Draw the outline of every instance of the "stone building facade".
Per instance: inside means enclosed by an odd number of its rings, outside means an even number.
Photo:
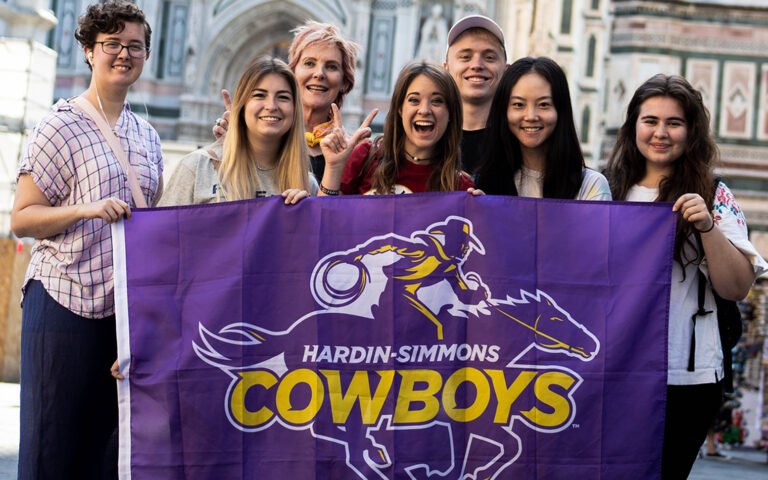
[[[48,0],[0,0],[0,68],[0,236],[10,235],[10,213],[15,187],[17,165],[29,131],[50,108],[56,70],[56,52],[46,46],[46,35],[58,21],[48,7]]]
[[[604,135],[604,148],[609,149],[623,118],[623,113],[632,94],[638,85],[655,73],[679,74],[687,78],[702,94],[711,114],[711,125],[720,149],[722,164],[718,171],[733,189],[753,229],[768,230],[768,3],[763,0],[700,1],[628,1],[614,1],[611,40],[606,59],[607,78]]]
[[[386,106],[394,82],[401,67],[407,62],[426,54],[437,63],[443,61],[447,31],[454,19],[473,13],[495,16],[496,0],[281,0],[144,0],[137,2],[145,12],[154,30],[152,52],[141,78],[129,95],[139,114],[144,110],[164,139],[200,142],[210,138],[211,123],[223,110],[219,91],[223,88],[232,89],[247,64],[260,55],[268,54],[285,58],[292,38],[291,30],[308,19],[331,23],[339,27],[343,35],[363,46],[357,67],[357,85],[345,101],[345,122],[360,122],[370,108]],[[50,39],[50,46],[59,52],[55,96],[60,97],[71,96],[83,90],[88,82],[89,72],[72,37],[78,14],[90,0],[53,0],[52,8],[60,21]],[[379,115],[378,122],[383,122],[384,115]]]

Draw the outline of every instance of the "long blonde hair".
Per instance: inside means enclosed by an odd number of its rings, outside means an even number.
[[[252,161],[253,155],[248,136],[244,110],[257,84],[268,74],[276,74],[282,76],[290,87],[294,105],[293,124],[281,141],[276,177],[278,187],[282,192],[291,187],[310,191],[309,178],[310,169],[304,134],[303,111],[296,81],[292,72],[283,61],[269,57],[262,57],[253,62],[245,71],[239,79],[232,105],[230,126],[225,139],[221,163],[218,174],[223,194],[228,201],[249,199],[254,197],[260,186],[256,163]]]

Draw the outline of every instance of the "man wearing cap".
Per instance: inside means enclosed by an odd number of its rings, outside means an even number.
[[[480,162],[480,154],[485,128],[493,97],[500,78],[506,66],[506,53],[503,33],[500,27],[490,18],[480,15],[471,15],[461,19],[453,25],[448,34],[448,46],[444,66],[455,80],[461,95],[463,111],[462,163],[464,170],[472,174]]]

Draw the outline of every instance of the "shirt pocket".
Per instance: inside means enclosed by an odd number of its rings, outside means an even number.
[[[142,145],[130,141],[130,155],[129,160],[133,168],[138,180],[144,197],[150,205],[158,189],[159,181],[159,169],[158,164],[150,159],[148,149]]]

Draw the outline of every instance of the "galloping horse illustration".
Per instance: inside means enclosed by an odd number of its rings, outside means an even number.
[[[455,345],[468,343],[467,332],[508,332],[490,339],[499,349],[499,363],[505,372],[518,375],[511,388],[531,388],[543,376],[567,372],[568,383],[562,387],[569,405],[576,406],[572,396],[582,379],[574,372],[563,368],[520,365],[517,361],[533,348],[589,362],[598,354],[600,345],[596,337],[544,292],[520,290],[517,297],[495,298],[479,274],[462,270],[471,251],[482,255],[486,252],[468,220],[453,216],[406,237],[393,234],[375,237],[347,251],[330,253],[316,264],[311,281],[312,295],[323,308],[299,318],[283,331],[272,331],[247,322],[232,323],[214,333],[199,325],[200,341],[192,345],[199,358],[229,374],[234,386],[243,371],[254,369],[268,370],[278,377],[298,368],[322,371],[319,362],[307,361],[296,351],[310,339],[319,347],[349,348],[379,344],[389,338],[396,349],[402,332],[414,332],[419,338],[410,342]],[[575,415],[575,408],[569,408],[566,416],[551,420],[550,405],[542,406],[535,396],[518,396],[500,420],[484,414],[470,422],[452,423],[442,409],[431,424],[397,424],[392,411],[383,410],[375,425],[363,420],[363,415],[350,414],[343,424],[332,423],[328,405],[323,404],[314,420],[300,427],[316,437],[339,445],[349,468],[359,478],[461,479],[496,478],[520,456],[524,444],[513,428],[516,422],[538,432],[556,432],[569,426]],[[450,451],[439,460],[409,458],[409,454],[394,454],[394,437],[429,440],[431,446],[442,445]],[[492,381],[505,383],[503,370],[487,373],[488,362],[454,360],[440,362],[441,368],[471,368],[483,375],[495,375]],[[257,430],[239,424],[230,417],[232,425],[244,431],[261,431],[277,423],[296,430],[277,417]],[[391,359],[379,366],[397,371],[401,361]],[[328,341],[327,331],[346,333]],[[456,392],[457,398],[467,402],[466,392]],[[377,385],[365,383],[379,394],[381,379]],[[488,399],[489,411],[497,404]],[[331,369],[332,361],[321,365]]]

